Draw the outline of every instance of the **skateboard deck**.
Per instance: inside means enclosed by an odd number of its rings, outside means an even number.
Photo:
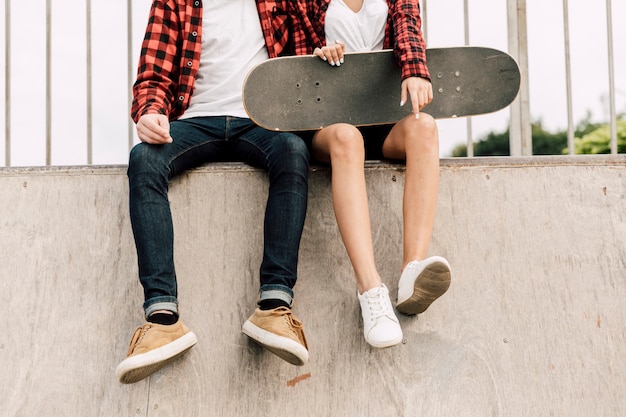
[[[271,59],[259,64],[248,73],[243,85],[243,100],[245,109],[252,121],[267,129],[281,131],[315,130],[339,122],[344,122],[359,126],[395,123],[412,112],[411,101],[400,107],[401,81],[401,70],[395,63],[395,59],[391,50],[362,53],[347,53],[342,65],[334,68],[316,56],[294,56]],[[513,58],[504,52],[494,49],[479,47],[428,48],[426,53],[433,91],[433,101],[421,110],[436,118],[451,118],[490,113],[506,107],[516,98],[520,84],[519,67]]]

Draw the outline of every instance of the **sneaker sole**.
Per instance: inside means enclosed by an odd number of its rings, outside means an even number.
[[[440,261],[435,261],[418,274],[413,285],[413,291],[410,297],[398,303],[396,307],[399,312],[408,315],[413,315],[423,313],[433,302],[447,291],[451,282],[451,273],[448,265]]]
[[[242,332],[258,344],[282,359],[293,365],[302,366],[308,361],[308,351],[300,344],[292,340],[267,331],[255,325],[251,321],[247,320],[242,327]]]
[[[372,346],[372,347],[381,349],[391,347],[399,344],[403,340],[403,336],[402,334],[399,338],[388,341],[382,342],[373,342],[369,340],[366,338],[367,343]]]
[[[183,354],[197,343],[197,337],[193,332],[189,332],[174,341],[163,346],[145,353],[129,357],[120,363],[116,370],[116,374],[120,382],[124,384],[128,384],[137,382],[151,375]]]

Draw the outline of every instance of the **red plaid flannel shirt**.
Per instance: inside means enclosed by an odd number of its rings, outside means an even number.
[[[168,115],[170,120],[180,117],[188,106],[193,91],[195,78],[199,68],[201,51],[202,20],[203,12],[201,0],[154,0],[151,8],[147,27],[140,54],[137,79],[133,86],[133,99],[131,111],[132,118],[136,123],[143,114],[156,113]],[[259,15],[269,57],[274,58],[290,49],[286,0],[256,0]]]
[[[388,49],[393,48],[397,61],[402,70],[402,79],[414,76],[430,79],[430,75],[426,63],[426,48],[421,29],[421,21],[419,0],[387,0],[389,11],[385,32],[383,48]],[[314,49],[325,45],[325,35],[324,26],[326,13],[330,0],[289,0],[289,11],[293,24],[293,37],[295,53],[299,55],[312,54]]]

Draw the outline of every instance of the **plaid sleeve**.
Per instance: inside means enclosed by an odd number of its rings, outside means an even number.
[[[176,12],[176,6],[174,0],[154,0],[150,11],[149,20],[142,45],[140,54],[137,78],[133,86],[133,99],[131,111],[131,117],[136,123],[141,116],[148,113],[170,114],[175,102],[177,93],[178,67],[177,49],[179,21]]]
[[[314,49],[325,45],[324,26],[323,22],[326,9],[330,1],[289,0],[289,13],[292,21],[293,29],[293,37],[294,51],[296,55],[305,55],[312,54]]]
[[[402,79],[415,76],[430,80],[430,75],[426,63],[426,46],[422,35],[421,24],[420,8],[418,0],[389,0],[390,12],[390,18],[392,19],[393,31],[395,35],[393,47],[395,55],[402,69]]]
[[[287,9],[288,9],[287,0],[257,0],[257,8],[259,15],[267,49],[270,58],[273,58],[290,53],[292,49],[290,31],[290,21]]]

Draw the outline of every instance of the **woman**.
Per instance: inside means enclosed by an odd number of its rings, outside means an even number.
[[[314,54],[334,66],[344,65],[344,52],[360,52],[391,48],[402,70],[401,106],[411,99],[413,113],[393,125],[360,128],[344,123],[338,123],[324,128],[314,133],[311,146],[314,159],[331,164],[333,205],[339,229],[354,271],[364,324],[364,335],[367,342],[375,347],[383,348],[395,345],[402,340],[402,331],[390,301],[387,287],[383,284],[375,264],[364,172],[364,159],[383,159],[406,160],[406,172],[403,202],[404,231],[403,262],[398,288],[397,310],[406,314],[417,314],[426,310],[430,304],[447,290],[450,284],[450,266],[442,256],[427,257],[428,247],[432,236],[438,195],[439,179],[439,150],[437,125],[432,117],[419,111],[431,101],[433,96],[429,73],[426,65],[425,43],[422,37],[420,11],[418,0],[290,0],[290,11],[293,24],[295,53],[299,55]]]

